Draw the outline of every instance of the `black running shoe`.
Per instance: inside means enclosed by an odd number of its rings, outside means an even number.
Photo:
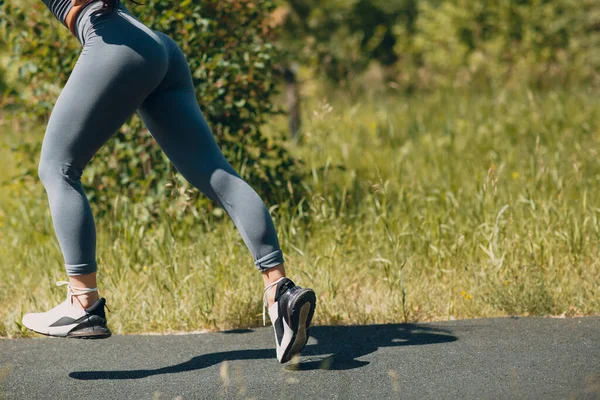
[[[274,329],[276,341],[277,358],[280,363],[287,363],[294,355],[299,354],[306,344],[309,337],[309,328],[314,314],[316,303],[316,297],[313,289],[307,289],[296,286],[289,278],[283,278],[265,289],[265,299],[266,297],[266,291],[276,284],[276,290],[275,301],[273,305],[269,307],[268,312]]]
[[[24,315],[22,322],[24,326],[33,331],[45,335],[50,336],[71,338],[96,339],[107,338],[111,336],[111,332],[107,326],[107,321],[104,309],[106,302],[105,298],[100,298],[95,304],[84,310],[73,305],[72,298],[77,295],[72,291],[81,289],[69,286],[67,299],[56,307],[44,313],[31,313]],[[98,289],[87,289],[84,292],[96,291]]]

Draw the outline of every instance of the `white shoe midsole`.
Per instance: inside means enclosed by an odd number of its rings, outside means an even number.
[[[49,335],[56,336],[64,337],[68,335],[68,333],[72,331],[75,327],[79,325],[79,323],[68,325],[56,327],[50,327],[49,330]]]
[[[60,337],[66,337],[79,323],[72,324],[63,326],[51,327],[52,326],[47,327],[29,326],[26,325],[27,328],[41,334]]]
[[[287,325],[286,321],[282,318],[283,325],[284,329],[284,334],[282,339],[281,346],[277,346],[277,353],[278,359],[282,359],[283,355],[288,348],[291,344],[292,343],[290,343],[294,334],[293,330]]]

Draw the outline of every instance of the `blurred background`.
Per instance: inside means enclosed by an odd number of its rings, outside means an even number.
[[[227,158],[264,198],[276,222],[290,272],[299,285],[314,287],[319,297],[318,324],[361,324],[514,315],[574,316],[600,314],[599,144],[600,140],[600,2],[596,0],[168,0],[148,0],[142,5],[122,1],[142,22],[173,37],[187,55],[200,104]],[[133,117],[91,162],[82,178],[97,219],[101,288],[117,311],[111,318],[113,332],[224,329],[259,325],[262,287],[248,252],[227,216],[186,183],[161,152],[137,116]],[[41,140],[51,109],[82,48],[38,0],[0,0],[0,295],[0,337],[28,335],[19,323],[22,312],[53,305],[65,294],[53,284],[64,277],[63,264],[37,168]]]

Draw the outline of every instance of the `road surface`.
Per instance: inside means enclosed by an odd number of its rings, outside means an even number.
[[[484,398],[489,399],[600,399],[600,317],[574,319],[524,318],[483,319],[419,324],[400,324],[342,327],[314,327],[307,347],[302,357],[291,364],[281,365],[275,360],[274,337],[271,328],[191,335],[157,336],[117,336],[99,341],[48,338],[13,340],[0,340],[0,398],[5,399],[266,399],[456,399]]]

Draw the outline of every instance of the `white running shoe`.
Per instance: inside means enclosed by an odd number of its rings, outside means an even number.
[[[73,297],[82,294],[97,291],[97,288],[91,289],[86,289],[74,287],[69,284],[68,289],[67,299],[62,303],[56,307],[44,313],[31,313],[24,315],[22,322],[25,327],[40,334],[50,336],[72,338],[95,339],[107,338],[111,336],[111,332],[107,326],[107,322],[104,308],[107,301],[103,298],[99,299],[95,304],[84,310],[73,305]],[[59,285],[68,284],[68,282],[58,282]],[[77,291],[80,293],[73,293]]]
[[[285,363],[292,359],[294,355],[299,354],[306,344],[309,337],[309,329],[314,313],[316,305],[316,295],[312,289],[307,289],[296,286],[289,278],[282,278],[268,286],[265,290],[264,303],[265,307],[267,306],[266,295],[268,290],[277,284],[276,290],[275,303],[268,308],[268,312],[275,332],[277,357],[280,363]],[[264,321],[264,311],[263,309],[263,323]]]

